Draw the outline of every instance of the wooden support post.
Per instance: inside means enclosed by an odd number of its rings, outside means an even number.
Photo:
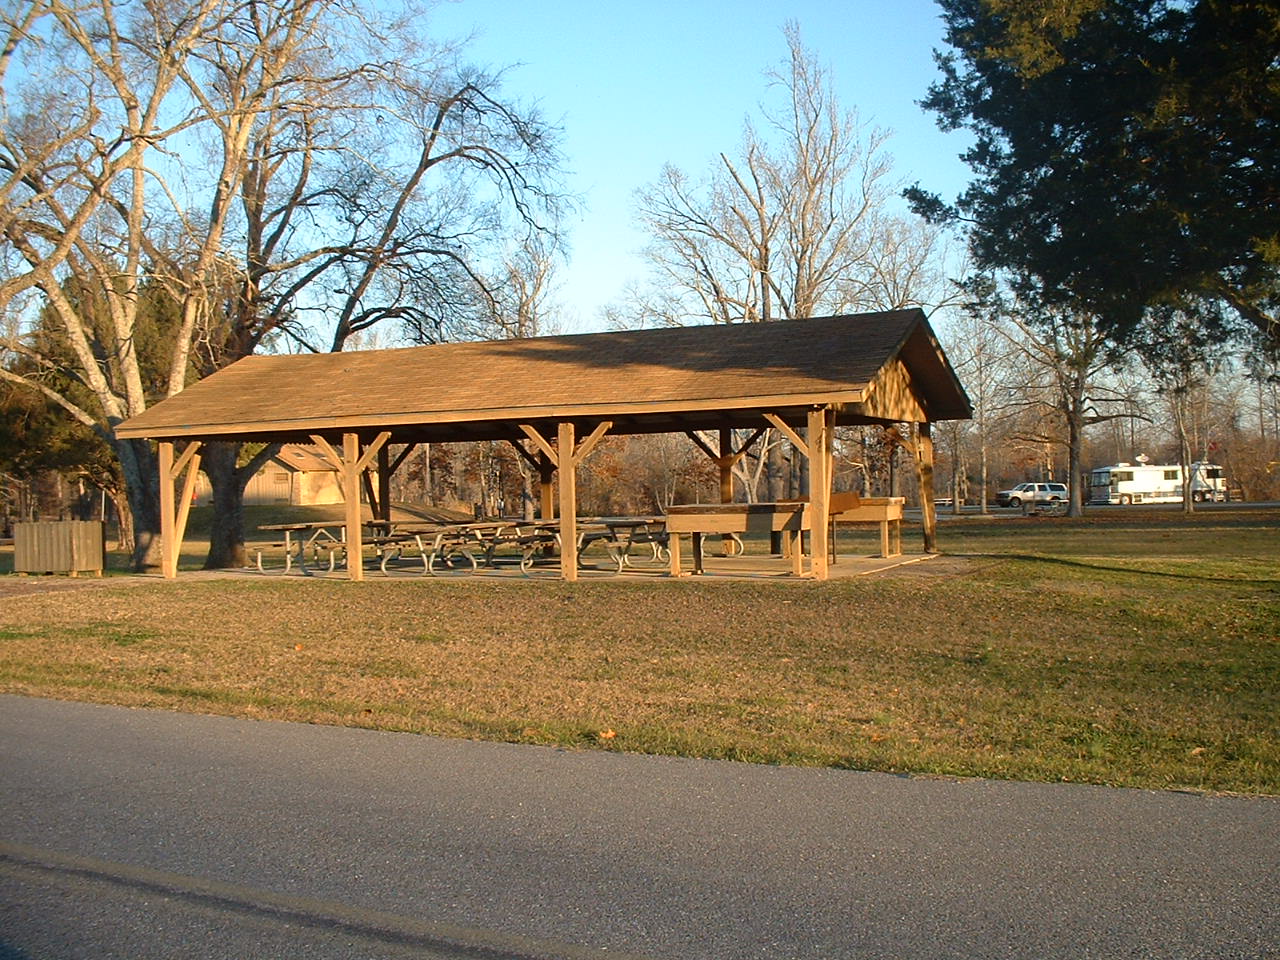
[[[927,422],[920,422],[918,426],[917,449],[916,461],[917,465],[918,488],[921,501],[921,508],[924,549],[926,553],[938,554],[936,528],[936,508],[934,500],[934,452],[931,431],[931,425]]]
[[[324,457],[339,473],[344,498],[345,512],[344,521],[345,525],[348,575],[351,580],[363,580],[362,554],[363,540],[362,521],[360,505],[360,492],[363,475],[375,457],[383,450],[391,435],[389,431],[384,431],[368,444],[362,455],[358,433],[343,433],[343,451],[340,455],[323,436],[316,434],[310,436]]]
[[[731,429],[721,428],[719,432],[719,455],[716,459],[719,473],[720,501],[726,504],[733,502],[733,480],[732,469],[738,458],[734,454]],[[732,534],[723,534],[722,539],[722,550],[725,557],[731,556],[735,542]]]
[[[559,510],[562,577],[569,582],[577,580],[576,493],[576,468],[591,452],[612,427],[612,421],[601,421],[581,443],[577,443],[574,422],[559,422],[556,443],[553,447],[532,424],[519,424],[520,429],[532,440],[547,464],[555,466],[559,474]],[[539,468],[542,482],[542,508],[544,515],[550,513],[551,505],[549,471]]]
[[[538,475],[540,487],[539,494],[539,519],[546,520],[552,519],[554,514],[553,488],[554,466],[548,455],[540,449],[530,453],[518,440],[508,438],[508,442],[520,456]],[[549,547],[543,547],[543,553],[548,556],[551,551]]]
[[[720,432],[720,454],[713,451],[696,432],[686,430],[686,436],[718,466],[721,480],[722,502],[732,502],[732,469],[758,439],[767,432],[767,428],[759,428],[735,451],[732,446],[732,431],[724,428]],[[730,485],[726,499],[725,489],[726,475]]]
[[[370,507],[371,516],[376,519],[380,517],[379,507],[378,494],[369,471],[361,471],[361,481],[363,488],[365,498]]]
[[[720,493],[721,503],[733,503],[733,483],[732,468],[736,461],[732,443],[732,431],[727,428],[721,428],[719,432],[719,455],[716,460],[719,471]]]
[[[357,433],[343,433],[342,484],[345,506],[346,548],[348,578],[354,581],[363,581],[362,549],[363,545],[361,510],[360,505],[360,477],[363,471],[360,466],[360,443]]]
[[[833,449],[835,413],[830,406],[809,410],[806,427],[807,438],[802,436],[776,414],[766,413],[765,419],[790,440],[796,452],[807,460],[808,492],[811,506],[810,515],[810,540],[814,577],[827,580],[829,557],[829,509],[833,470]],[[793,552],[798,554],[804,535],[800,533],[794,538]],[[801,568],[793,554],[793,570],[798,574]]]
[[[186,470],[182,491],[177,510],[175,536],[176,545],[174,574],[176,577],[176,561],[184,541],[191,505],[194,498],[196,483],[201,459],[200,450],[203,444],[197,441],[189,444],[175,465],[175,480]]]
[[[171,579],[176,577],[177,561],[179,549],[176,539],[176,524],[173,483],[174,446],[172,442],[162,440],[158,446],[160,493],[161,535],[161,568],[163,577]]]
[[[390,521],[391,517],[390,484],[392,472],[389,444],[384,443],[378,450],[377,459],[378,493],[377,498],[379,511],[374,517],[386,521]]]
[[[559,423],[557,443],[559,465],[559,500],[561,555],[561,570],[563,579],[570,582],[578,580],[576,538],[576,489],[575,426],[570,420]]]
[[[552,520],[555,516],[555,506],[554,487],[555,465],[546,454],[540,452],[538,469],[540,490],[539,515],[541,520]]]
[[[755,442],[766,433],[766,428],[757,429],[736,451],[733,447],[732,438],[732,428],[720,428],[719,433],[719,452],[714,452],[696,432],[686,430],[686,436],[717,465],[720,483],[720,495],[722,503],[733,503],[733,481],[732,470]],[[725,557],[732,555],[735,545],[740,545],[731,534],[725,534],[722,539]]]
[[[173,442],[160,442],[158,451],[160,488],[162,575],[169,579],[176,578],[177,568],[194,492],[200,461],[201,441],[190,442],[175,461]],[[186,470],[186,474],[181,493],[175,501],[175,484]]]
[[[808,417],[808,428],[809,492],[811,527],[810,539],[812,572],[816,579],[823,580],[828,578],[829,553],[828,548],[832,456],[833,413],[828,407],[810,410]]]
[[[778,415],[771,413],[764,413],[765,419],[790,441],[794,449],[803,454],[807,454],[808,448],[808,442]]]
[[[546,439],[533,425],[521,423],[519,428],[533,443],[538,455],[536,462],[539,474],[540,490],[540,501],[539,505],[540,519],[551,520],[555,518],[554,475],[562,453]]]

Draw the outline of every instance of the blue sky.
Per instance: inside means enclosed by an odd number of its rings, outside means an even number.
[[[966,183],[966,168],[957,156],[967,144],[963,136],[941,134],[932,117],[917,106],[936,74],[931,51],[941,46],[942,23],[932,0],[796,0],[788,2],[705,0],[630,2],[596,0],[453,0],[432,9],[433,31],[438,38],[475,34],[467,60],[488,67],[510,66],[503,88],[510,97],[537,101],[546,116],[563,122],[570,189],[582,197],[584,210],[570,225],[571,262],[561,275],[558,294],[565,333],[600,329],[598,311],[645,271],[637,252],[646,238],[634,228],[633,192],[656,179],[665,162],[700,175],[720,151],[732,152],[739,143],[744,122],[766,96],[766,73],[787,55],[782,28],[789,19],[798,22],[805,45],[831,72],[842,107],[856,109],[861,119],[894,132],[888,147],[895,161],[895,176],[953,197]]]

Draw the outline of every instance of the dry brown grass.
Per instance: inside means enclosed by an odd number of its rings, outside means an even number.
[[[1279,545],[1266,521],[1238,529],[1239,552],[1221,548],[1221,528],[1175,528],[1157,556],[1101,556],[1095,528],[1054,525],[1057,555],[1015,552],[1021,529],[993,531],[977,524],[950,541],[987,548],[876,578],[831,583],[415,580],[349,582],[274,578],[111,579],[76,589],[37,588],[6,596],[0,614],[0,690],[42,696],[470,737],[748,760],[971,775],[1280,793]]]

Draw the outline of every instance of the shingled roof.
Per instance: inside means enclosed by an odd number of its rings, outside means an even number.
[[[666,328],[326,354],[248,356],[118,426],[118,436],[158,439],[244,439],[304,441],[307,436],[391,430],[391,442],[497,439],[519,435],[517,424],[573,420],[586,424],[610,419],[615,434],[758,425],[762,411],[799,423],[812,405],[835,404],[839,423],[964,419],[972,416],[969,401],[920,310],[904,310],[770,323]],[[909,405],[889,400],[888,394],[910,395]]]

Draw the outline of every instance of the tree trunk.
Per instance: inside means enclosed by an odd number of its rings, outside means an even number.
[[[535,472],[529,464],[522,458],[517,457],[516,464],[521,480],[521,506],[520,515],[526,521],[533,521],[536,516],[536,510],[539,500],[538,490],[535,485]]]
[[[1083,502],[1081,478],[1082,473],[1083,417],[1073,410],[1067,415],[1068,431],[1068,486],[1069,496],[1068,517],[1083,517]],[[1083,399],[1079,404],[1083,406]]]
[[[161,565],[159,478],[158,458],[149,441],[141,440],[116,440],[115,448],[121,464],[129,510],[132,519],[133,545],[131,557],[131,569],[137,573],[158,570]]]
[[[1192,457],[1192,445],[1188,421],[1188,400],[1185,390],[1174,389],[1172,400],[1172,412],[1179,445],[1179,453],[1178,457],[1181,474],[1182,504],[1182,512],[1189,514],[1194,512],[1194,499],[1192,493],[1191,463]],[[1184,376],[1184,381],[1188,378]]]
[[[210,545],[203,569],[223,569],[243,567],[248,562],[244,539],[244,491],[251,473],[236,468],[241,445],[233,442],[212,442],[205,446],[201,465],[210,482],[212,497],[212,514],[210,524]]]
[[[984,420],[979,419],[980,470],[980,514],[984,516],[988,515],[988,493],[989,475],[988,446]]]
[[[109,496],[114,509],[116,528],[116,550],[132,552],[134,545],[132,521],[132,515],[129,505],[127,491],[121,489],[109,491]]]
[[[1179,456],[1182,479],[1183,502],[1182,507],[1183,512],[1187,514],[1193,513],[1195,509],[1194,494],[1192,488],[1192,456],[1191,441],[1185,426],[1185,419],[1179,423]]]

